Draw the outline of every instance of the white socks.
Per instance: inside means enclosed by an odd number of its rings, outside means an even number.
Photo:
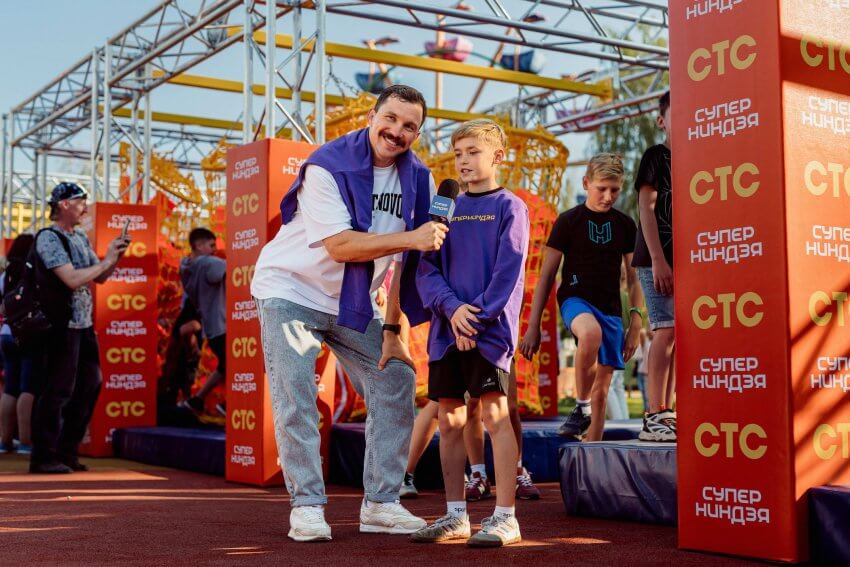
[[[591,400],[581,400],[577,399],[576,402],[581,411],[583,416],[587,416],[591,415]]]
[[[505,507],[500,506],[496,506],[495,509],[494,516],[509,517],[513,517],[515,514],[515,506]]]
[[[469,467],[471,468],[471,473],[479,473],[482,479],[487,479],[486,469],[484,464],[473,464]]]
[[[467,501],[448,501],[447,504],[447,513],[453,517],[462,519],[467,517]]]

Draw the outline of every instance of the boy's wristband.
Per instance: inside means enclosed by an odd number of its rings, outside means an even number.
[[[632,313],[637,313],[641,318],[642,323],[644,320],[643,312],[638,308],[636,307],[631,307],[628,311],[629,311],[629,315],[630,317]]]

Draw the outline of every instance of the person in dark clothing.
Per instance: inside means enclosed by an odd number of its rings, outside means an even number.
[[[218,360],[218,366],[195,396],[189,398],[185,403],[193,410],[201,412],[207,395],[224,380],[226,369],[226,345],[225,284],[226,264],[224,260],[214,255],[216,248],[216,238],[213,232],[205,228],[194,228],[189,235],[191,255],[183,259],[180,268],[181,281],[186,295],[187,303],[191,304],[199,315],[205,337],[210,348]],[[218,409],[221,414],[225,413],[223,406],[219,405]]]
[[[4,382],[3,394],[0,400],[0,430],[2,434],[0,441],[0,452],[15,452],[26,454],[31,453],[31,417],[34,400],[33,383],[33,374],[38,372],[38,363],[42,357],[36,357],[30,348],[22,349],[16,342],[8,324],[3,324],[0,334],[0,346],[3,354]],[[12,290],[17,286],[23,274],[27,257],[34,241],[33,234],[21,234],[15,238],[7,256],[7,266],[0,283],[2,287],[0,291],[4,296],[6,290]],[[17,427],[19,445],[15,447],[13,439]]]
[[[174,322],[164,356],[164,362],[158,387],[157,405],[158,411],[158,424],[165,425],[174,421],[185,422],[176,416],[174,411],[179,397],[187,401],[191,395],[191,388],[200,360],[202,339],[200,317],[191,302],[186,301]]]
[[[110,244],[103,260],[98,259],[85,233],[77,227],[87,212],[87,192],[77,184],[65,182],[54,187],[50,200],[50,217],[54,222],[52,227],[39,233],[35,242],[36,251],[46,271],[37,277],[41,281],[54,276],[65,287],[69,297],[67,305],[42,305],[53,326],[43,344],[53,346],[47,356],[44,383],[33,412],[33,446],[29,472],[53,474],[88,470],[78,459],[78,447],[84,436],[98,397],[102,380],[97,339],[93,327],[91,282],[104,283],[111,275],[130,242],[128,237],[117,237]]]

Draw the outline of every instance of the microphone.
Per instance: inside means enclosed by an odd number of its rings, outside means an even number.
[[[432,199],[429,213],[433,221],[448,224],[448,217],[454,201],[460,189],[458,182],[453,179],[445,179],[440,184],[438,188],[437,193]]]

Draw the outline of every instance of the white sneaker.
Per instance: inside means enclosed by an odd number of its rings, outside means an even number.
[[[473,547],[499,547],[513,544],[521,541],[521,535],[519,525],[514,515],[509,517],[493,515],[487,518],[481,522],[482,529],[467,540],[467,545]]]
[[[360,532],[365,533],[410,534],[425,527],[427,523],[424,519],[417,517],[412,514],[397,501],[385,503],[368,502],[364,499],[361,505],[360,514]]]
[[[290,514],[290,529],[288,535],[291,539],[301,542],[312,541],[324,541],[331,540],[331,529],[324,519],[324,507],[319,505],[314,506],[301,506],[293,507]]]
[[[666,409],[659,412],[659,419],[674,432],[678,431],[677,430],[677,415],[675,411],[668,409]]]

